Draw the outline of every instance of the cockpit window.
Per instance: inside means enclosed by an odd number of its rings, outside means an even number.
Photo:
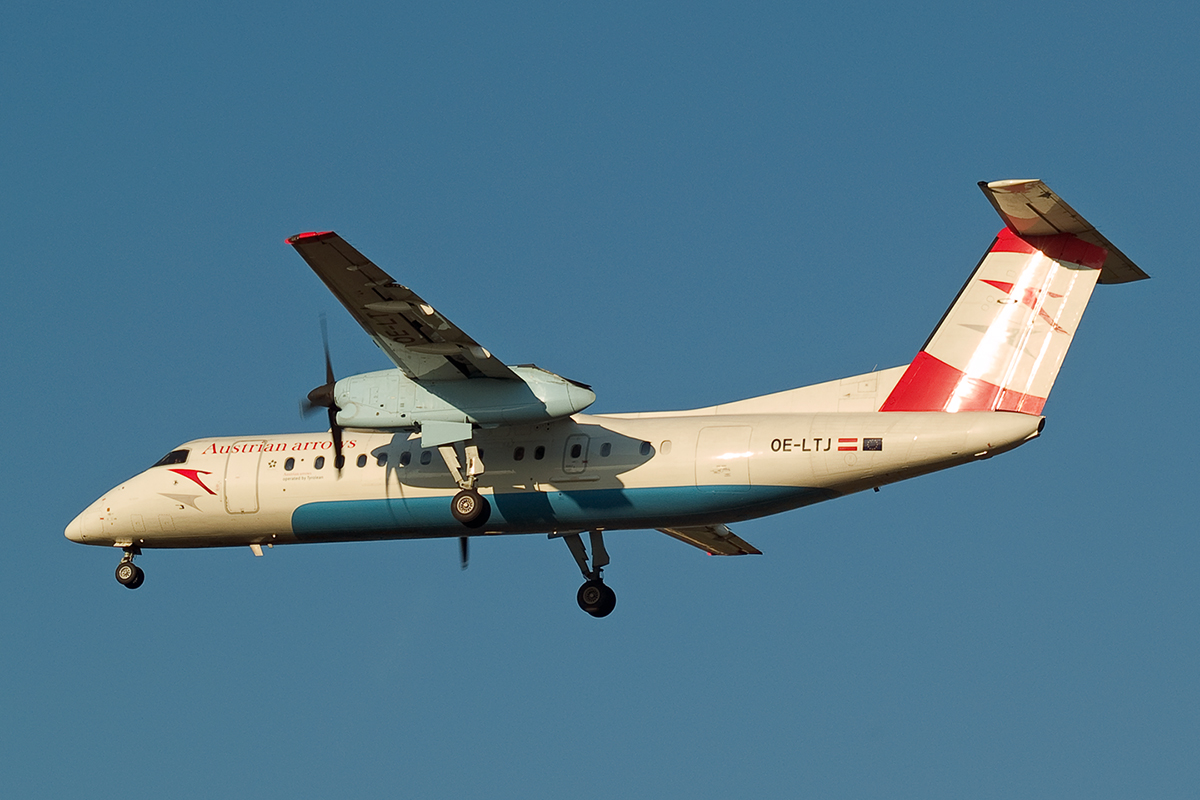
[[[189,451],[186,449],[179,449],[169,453],[153,465],[154,467],[186,463]]]

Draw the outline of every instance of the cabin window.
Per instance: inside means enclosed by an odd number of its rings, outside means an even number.
[[[357,459],[356,463],[359,468],[365,467],[368,459],[366,454],[360,454]]]
[[[335,457],[335,468],[339,470],[345,466],[345,455],[339,455]]]
[[[322,469],[325,463],[325,456],[318,456],[314,461],[313,467],[318,470]]]
[[[661,442],[660,449],[661,454],[666,455],[671,452],[672,442],[669,440],[665,440]]]
[[[647,441],[642,441],[640,447],[640,451],[641,455],[646,456],[650,455],[652,451],[652,445]]]
[[[161,466],[180,464],[186,463],[189,451],[186,449],[181,449],[170,452],[153,465],[154,467]]]
[[[388,455],[386,451],[377,454],[376,461],[377,466],[382,467],[386,465],[387,461]]]
[[[534,456],[535,460],[540,460],[544,458],[545,454],[545,446],[537,446],[534,452]]]
[[[286,471],[290,471],[294,469],[295,463],[295,458],[289,457],[284,463],[284,468]]]
[[[513,457],[515,461],[520,461],[524,459],[525,453],[525,448],[522,446],[517,446],[514,451]]]
[[[406,450],[400,454],[400,462],[401,466],[408,466],[411,462],[411,452]]]
[[[608,457],[611,453],[612,446],[610,442],[606,442],[601,445],[600,452],[601,457]]]
[[[581,456],[582,452],[582,448],[580,444],[573,444],[570,450],[570,457],[573,459],[577,459]]]
[[[432,451],[427,450],[423,450],[420,457],[420,461],[421,465],[430,465],[432,458]]]

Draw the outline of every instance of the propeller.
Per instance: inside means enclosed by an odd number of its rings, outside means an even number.
[[[337,422],[337,415],[340,410],[336,404],[334,390],[336,380],[331,360],[326,317],[322,312],[320,316],[320,324],[325,361],[326,383],[310,391],[305,399],[300,404],[302,416],[307,416],[322,407],[326,408],[333,441],[335,456],[335,466],[340,477],[344,459],[342,453],[342,428]]]
[[[464,536],[459,538],[461,567],[464,571],[467,568],[469,559],[469,537]]]

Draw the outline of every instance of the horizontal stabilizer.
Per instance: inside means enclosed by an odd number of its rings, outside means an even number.
[[[1104,249],[1107,253],[1098,282],[1104,284],[1126,282],[1145,279],[1150,277],[1113,245],[1093,226],[1039,180],[1004,180],[992,182],[979,182],[980,187],[1010,230],[1022,237],[1051,235],[1069,233],[1088,243]]]
[[[704,526],[673,528],[663,528],[657,529],[678,540],[703,550],[710,555],[746,555],[750,554],[761,555],[761,551],[734,534],[725,524]]]

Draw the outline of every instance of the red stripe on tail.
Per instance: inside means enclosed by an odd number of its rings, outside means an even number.
[[[991,383],[967,377],[965,373],[922,351],[915,358],[881,407],[879,411],[1018,411],[1030,414],[1040,414],[1046,399],[1005,389]]]
[[[1040,252],[1055,260],[1077,264],[1094,269],[1102,269],[1108,253],[1104,248],[1085,242],[1071,234],[1063,234],[1021,237],[1006,227],[1001,230],[990,252],[1032,253]]]

